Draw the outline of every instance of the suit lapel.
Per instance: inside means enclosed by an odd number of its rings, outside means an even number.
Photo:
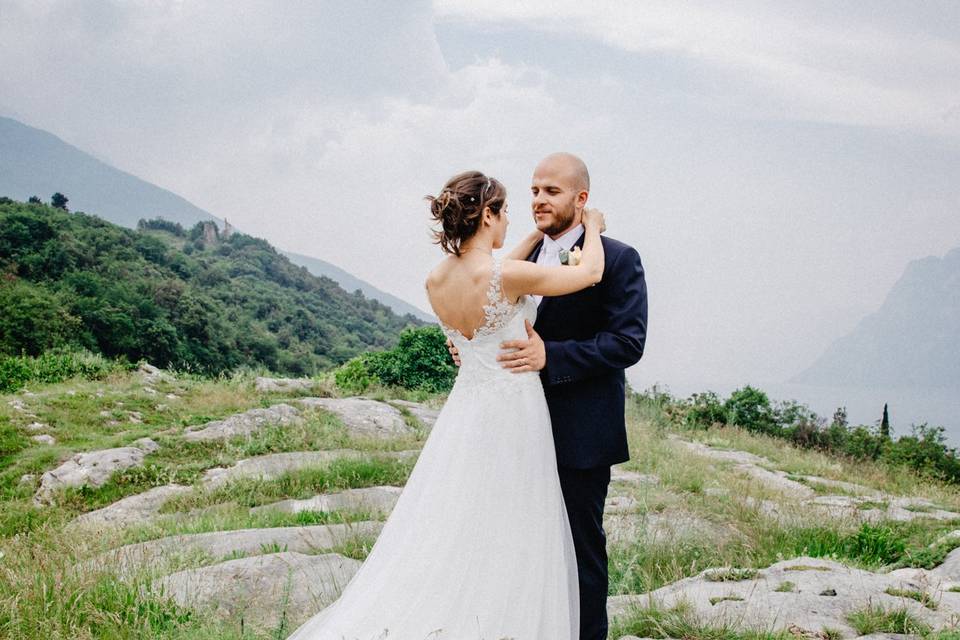
[[[539,255],[542,250],[544,242],[541,240],[535,247],[532,253],[527,257],[527,261],[535,263],[537,262]],[[546,297],[541,297],[540,303],[538,305],[538,318],[543,307]]]

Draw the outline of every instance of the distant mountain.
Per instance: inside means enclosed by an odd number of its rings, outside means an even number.
[[[158,217],[190,227],[199,221],[218,220],[215,216],[173,193],[106,164],[50,133],[5,117],[0,117],[0,194],[22,202],[35,195],[46,201],[57,191],[69,197],[69,209],[92,213],[108,221],[130,228],[135,228],[139,219],[150,219]],[[367,297],[387,305],[400,315],[411,314],[422,320],[434,321],[431,315],[353,276],[347,272],[322,260],[297,254],[285,253],[294,264],[306,267],[313,275],[329,277],[351,293],[358,289]]]
[[[295,253],[279,251],[284,255],[294,264],[304,267],[314,275],[327,277],[339,283],[341,287],[350,292],[359,290],[368,298],[374,299],[390,307],[398,314],[409,314],[421,320],[428,322],[436,322],[436,318],[420,309],[390,294],[376,288],[334,265],[319,259]]]
[[[864,318],[851,334],[837,340],[814,364],[794,378],[793,382],[822,385],[911,387],[924,388],[960,388],[960,247],[946,254],[943,258],[929,257],[911,262],[878,311]]]
[[[139,219],[159,217],[188,226],[203,220],[216,220],[214,216],[175,194],[108,165],[51,134],[8,118],[0,117],[0,195],[23,201],[35,195],[46,201],[57,191],[69,196],[69,209],[91,212],[108,221],[130,228],[135,227]]]

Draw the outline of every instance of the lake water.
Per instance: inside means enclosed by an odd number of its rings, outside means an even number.
[[[849,424],[877,425],[882,415],[884,403],[888,403],[893,436],[909,434],[913,424],[925,423],[944,427],[949,446],[960,447],[960,390],[944,389],[882,388],[873,389],[833,387],[780,383],[749,382],[751,385],[762,390],[773,400],[795,400],[803,403],[828,420],[839,406],[846,406]],[[676,397],[687,397],[692,393],[711,390],[724,397],[746,384],[672,383],[658,383]],[[638,390],[649,388],[650,382],[632,379],[640,377],[628,374],[632,386]]]

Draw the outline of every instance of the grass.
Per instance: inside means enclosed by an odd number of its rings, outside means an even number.
[[[715,605],[719,603],[728,601],[735,602],[741,602],[745,600],[743,597],[734,595],[729,595],[725,596],[711,597],[709,601],[711,605]]]
[[[614,620],[609,633],[609,638],[618,638],[625,635],[632,635],[643,638],[682,638],[686,640],[794,640],[792,635],[785,631],[757,630],[739,630],[732,624],[706,624],[700,621],[692,614],[689,606],[682,603],[666,610],[653,604],[643,607],[634,607],[623,616]],[[729,596],[716,601],[735,600],[736,596]]]
[[[857,630],[859,635],[866,635],[874,633],[888,633],[928,635],[931,630],[929,626],[921,621],[905,609],[899,609],[889,610],[877,605],[872,605],[851,612],[847,616],[847,620],[853,628]]]
[[[790,581],[783,581],[773,590],[776,592],[785,593],[790,592],[794,592],[796,589],[796,584]]]
[[[751,580],[757,577],[758,573],[757,569],[745,568],[725,568],[708,571],[704,574],[704,578],[708,581],[713,582],[719,582],[738,581]]]
[[[886,594],[896,597],[908,598],[917,601],[928,609],[935,610],[939,607],[928,593],[915,589],[904,589],[889,587],[885,591]]]
[[[154,384],[152,394],[135,374],[115,375],[104,381],[77,381],[30,387],[35,396],[20,394],[0,399],[0,637],[30,640],[71,638],[224,640],[283,637],[280,628],[261,632],[241,627],[238,615],[224,622],[203,611],[182,608],[150,588],[153,567],[121,578],[108,572],[79,572],[75,567],[110,548],[172,535],[254,528],[346,523],[383,517],[373,513],[249,511],[252,506],[357,487],[404,484],[414,463],[388,454],[422,446],[426,434],[407,407],[398,406],[406,423],[419,429],[414,435],[388,440],[352,438],[335,417],[319,409],[302,409],[302,423],[262,429],[252,436],[217,443],[185,442],[179,435],[184,428],[255,407],[265,407],[303,395],[337,395],[324,376],[310,393],[256,393],[250,373],[210,381],[186,375]],[[609,546],[610,594],[644,593],[704,571],[719,583],[755,579],[759,569],[788,558],[821,557],[873,570],[898,566],[936,566],[960,540],[937,541],[959,524],[925,519],[907,523],[885,522],[863,525],[850,519],[811,519],[803,507],[761,484],[740,477],[732,464],[703,458],[677,443],[663,406],[651,399],[627,403],[631,459],[624,468],[659,477],[658,485],[618,484],[617,493],[636,500],[638,514],[688,515],[691,525],[678,528],[675,535],[639,533]],[[707,433],[683,432],[682,436],[708,440],[714,447],[755,452],[820,492],[807,475],[855,482],[892,495],[913,495],[950,509],[960,508],[960,491],[873,463],[853,462],[787,446],[784,442],[724,426]],[[125,445],[146,435],[161,444],[143,467],[115,474],[103,488],[65,490],[54,507],[39,508],[30,503],[36,485],[19,485],[21,474],[41,474],[75,451]],[[698,621],[686,608],[662,609],[653,606],[633,610],[613,623],[611,638],[631,633],[643,637],[678,637],[711,640],[788,640],[789,633]],[[90,539],[63,529],[73,517],[137,492],[171,482],[195,485],[195,489],[170,500],[156,519]],[[342,449],[362,450],[366,455],[290,472],[270,480],[241,479],[207,490],[195,484],[205,470],[269,452]],[[18,398],[59,440],[55,447],[31,443],[26,427],[32,420],[6,403]],[[333,551],[358,560],[366,558],[376,538],[359,536],[342,541]],[[439,408],[444,398],[377,388],[366,394],[380,400],[409,399]],[[873,611],[857,611],[866,624],[905,628],[917,621],[884,618]],[[743,503],[748,498],[775,501],[786,518],[773,518]],[[196,567],[222,559],[189,553],[177,561]],[[788,570],[822,570],[800,560]],[[787,593],[797,586],[786,580],[774,590]],[[816,632],[828,640],[840,640],[835,631]],[[260,552],[280,552],[278,545],[267,545]],[[131,412],[139,412],[142,423],[130,422]],[[730,593],[715,602],[737,601]],[[960,640],[941,632],[940,640]]]
[[[289,498],[302,499],[339,490],[385,485],[404,486],[415,461],[372,457],[358,459],[338,459],[324,466],[289,471],[274,479],[266,480],[251,478],[242,478],[212,489],[197,488],[192,493],[175,496],[165,503],[160,512],[167,513],[178,511],[183,512],[225,503],[234,503],[249,508]]]

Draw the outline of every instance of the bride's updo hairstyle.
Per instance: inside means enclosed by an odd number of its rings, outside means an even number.
[[[479,229],[482,222],[482,213],[485,207],[489,207],[493,213],[499,215],[506,198],[506,190],[498,180],[486,176],[478,171],[466,171],[450,178],[437,196],[426,196],[425,200],[429,201],[432,218],[440,224],[440,229],[434,231],[435,243],[439,244],[445,253],[460,256],[462,243],[472,237]]]

